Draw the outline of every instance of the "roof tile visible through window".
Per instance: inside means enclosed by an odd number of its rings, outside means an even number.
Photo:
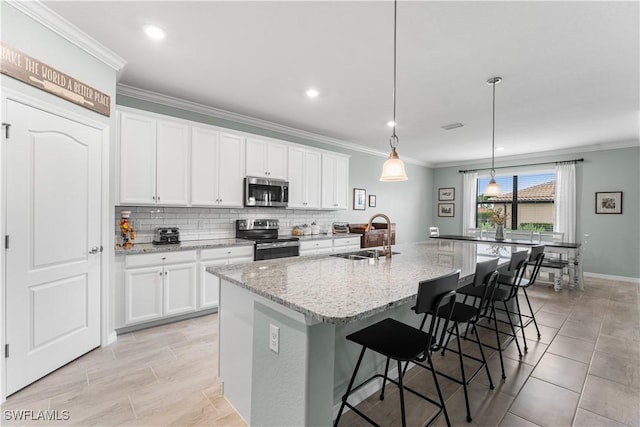
[[[548,182],[529,187],[519,190],[517,196],[519,202],[553,202],[555,193],[555,181]],[[513,201],[513,192],[503,193],[498,196],[489,198],[487,200],[488,202],[499,203],[504,202],[508,203]]]

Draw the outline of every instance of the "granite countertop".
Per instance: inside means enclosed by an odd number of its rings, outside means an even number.
[[[490,259],[492,257],[478,252],[478,245],[469,242],[447,241],[445,245],[436,240],[422,242],[394,245],[392,251],[400,253],[389,259],[382,257],[377,261],[363,260],[351,260],[327,255],[286,258],[256,262],[240,265],[206,268],[210,273],[288,308],[325,323],[342,324],[360,320],[395,306],[402,305],[415,299],[419,282],[449,273],[457,269],[461,269],[461,284],[471,281],[477,261]],[[501,265],[508,263],[508,258],[501,258]]]
[[[147,253],[159,252],[178,251],[194,249],[204,249],[224,247],[235,246],[253,246],[254,242],[250,240],[230,238],[228,239],[217,239],[201,240],[183,241],[179,244],[173,245],[154,245],[151,243],[135,243],[133,247],[128,249],[124,249],[120,246],[116,244],[115,251],[116,255],[138,254]]]

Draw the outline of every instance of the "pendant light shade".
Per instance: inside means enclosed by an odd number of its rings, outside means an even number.
[[[495,156],[495,85],[500,83],[503,79],[500,77],[494,77],[487,80],[487,84],[491,85],[493,94],[492,101],[492,152],[491,156],[492,160],[491,167],[491,179],[485,189],[484,194],[487,195],[492,196],[500,194],[500,190],[499,186],[495,180],[494,158]]]
[[[380,181],[387,182],[393,182],[404,181],[408,180],[405,169],[404,164],[399,158],[396,151],[395,147],[392,147],[392,150],[388,158],[384,163],[381,178],[380,176]]]
[[[398,144],[398,138],[396,134],[396,61],[397,17],[397,0],[394,0],[394,31],[393,54],[393,132],[390,141],[391,151],[388,158],[384,163],[380,181],[387,182],[396,182],[408,180],[405,169],[404,164],[397,154],[396,148]]]

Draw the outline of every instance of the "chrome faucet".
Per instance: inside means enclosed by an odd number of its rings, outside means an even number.
[[[387,258],[391,258],[392,254],[391,247],[391,221],[388,216],[384,214],[379,213],[373,215],[370,219],[365,232],[371,231],[373,220],[380,217],[386,220],[387,226],[387,243],[386,247],[383,243],[383,252]]]

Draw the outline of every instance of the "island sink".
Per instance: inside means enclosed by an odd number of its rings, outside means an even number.
[[[330,255],[332,256],[339,257],[347,259],[356,260],[384,257],[386,253],[382,250],[369,249],[371,250],[364,250],[351,252],[339,253]],[[390,252],[393,254],[399,254],[399,252]]]

